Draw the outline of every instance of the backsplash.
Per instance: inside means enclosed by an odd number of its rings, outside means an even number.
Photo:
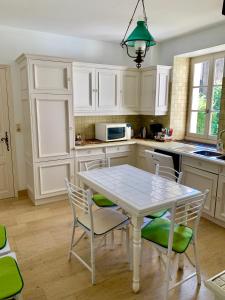
[[[169,127],[169,117],[167,116],[151,116],[131,115],[119,115],[115,116],[78,116],[74,117],[75,127],[75,134],[81,134],[82,138],[87,139],[94,139],[95,137],[95,123],[101,123],[99,122],[108,123],[130,123],[132,126],[135,135],[138,135],[141,126],[146,126],[147,130],[148,130],[150,122],[151,123],[162,123],[164,128],[165,127]]]

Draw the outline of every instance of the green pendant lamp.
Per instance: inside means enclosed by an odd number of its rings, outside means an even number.
[[[156,45],[156,43],[154,39],[150,33],[147,26],[147,20],[144,2],[144,0],[138,0],[132,16],[125,34],[121,44],[122,47],[126,46],[128,56],[132,58],[133,58],[136,63],[137,68],[141,68],[141,63],[143,62],[147,52],[150,48],[152,46]],[[132,22],[138,6],[140,2],[142,3],[143,11],[143,16],[144,17],[139,20],[138,19],[137,25],[130,35],[126,38],[128,31]]]

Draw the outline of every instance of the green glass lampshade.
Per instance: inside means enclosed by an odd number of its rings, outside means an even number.
[[[135,42],[138,41],[142,41],[146,42],[146,46],[148,49],[148,47],[156,45],[156,43],[154,39],[148,30],[146,26],[146,25],[145,21],[138,21],[136,27],[124,42],[124,44],[125,44],[130,47],[135,47]]]

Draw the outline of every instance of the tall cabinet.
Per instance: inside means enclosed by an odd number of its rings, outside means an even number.
[[[74,162],[73,158],[74,138],[74,128],[72,102],[72,61],[58,58],[27,55],[21,55],[17,60],[19,70],[20,80],[21,98],[24,116],[24,134],[27,189],[30,197],[35,204],[39,204],[45,202],[60,199],[66,194],[64,179],[66,177],[73,181],[74,175]]]

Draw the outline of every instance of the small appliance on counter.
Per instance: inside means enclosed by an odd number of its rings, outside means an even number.
[[[149,137],[150,139],[154,139],[156,135],[157,137],[158,135],[158,133],[162,132],[163,125],[159,123],[154,123],[156,124],[150,124],[150,128]]]
[[[102,141],[109,142],[114,141],[118,141],[127,140],[131,138],[131,126],[126,123],[96,123],[95,126],[95,138]]]
[[[171,128],[162,128],[162,131],[157,133],[158,134],[154,136],[154,139],[161,142],[165,142],[172,141],[172,140],[173,129]]]

